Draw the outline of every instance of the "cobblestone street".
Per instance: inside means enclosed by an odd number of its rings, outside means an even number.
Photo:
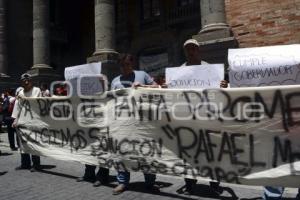
[[[129,190],[120,195],[116,196],[112,195],[112,189],[117,183],[115,178],[116,172],[111,169],[111,184],[107,186],[93,187],[92,183],[82,182],[76,182],[76,178],[84,174],[84,165],[79,163],[59,161],[48,158],[42,157],[41,161],[44,169],[40,172],[31,172],[28,170],[15,171],[15,167],[20,166],[20,155],[18,151],[11,151],[7,141],[7,133],[0,133],[1,142],[0,147],[2,154],[0,157],[0,171],[7,171],[6,175],[0,176],[0,199],[4,200],[90,200],[95,199],[99,200],[112,199],[124,199],[128,200],[141,199],[163,199],[163,200],[178,199],[186,200],[199,199],[260,199],[262,191],[262,187],[257,187],[241,185],[221,184],[224,192],[219,196],[213,194],[210,190],[207,183],[203,182],[198,182],[197,187],[197,191],[195,195],[189,196],[179,194],[175,191],[179,189],[184,185],[183,179],[163,176],[159,175],[157,179],[158,183],[161,187],[160,192],[155,194],[147,192],[143,186],[143,177],[142,173],[132,173]],[[297,189],[286,189],[284,196],[287,199],[294,199]]]

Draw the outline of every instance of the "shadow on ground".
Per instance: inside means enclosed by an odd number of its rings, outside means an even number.
[[[262,197],[257,197],[255,198],[242,198],[239,200],[262,200]],[[295,198],[283,198],[280,200],[298,200]]]
[[[48,171],[44,169],[51,169],[57,167],[53,165],[42,165],[41,168],[42,169],[38,172],[43,173],[45,173],[46,174],[58,176],[66,178],[75,179],[79,178],[78,177],[62,173],[52,171]]]
[[[2,152],[1,151],[0,156],[9,156],[14,154],[12,153]]]
[[[192,200],[199,199],[199,197],[214,198],[214,199],[231,200],[238,199],[232,189],[227,187],[220,187],[219,192],[220,190],[223,194],[226,190],[232,196],[228,197],[223,196],[215,191],[214,191],[207,185],[197,184],[195,190],[196,191],[192,196],[180,194],[180,192],[177,194],[165,192],[158,190],[150,190],[145,188],[145,183],[143,182],[133,182],[129,184],[128,190],[138,192],[151,194],[173,198],[175,198],[185,200]],[[42,168],[41,173],[43,173],[58,176],[73,179],[75,180],[79,177],[70,175],[57,172],[44,170],[45,169],[49,169],[54,167],[56,166],[52,166],[50,167],[47,165],[43,165]],[[165,188],[172,186],[172,183],[159,181],[154,184],[160,189]],[[116,180],[116,176],[110,176],[109,178],[110,182],[109,184],[105,184],[105,186],[112,188],[112,189],[117,186]],[[176,191],[179,191],[183,188],[181,188]]]
[[[130,183],[129,188],[130,191],[134,191],[138,192],[156,194],[162,196],[187,200],[199,199],[199,197],[217,199],[228,200],[232,200],[239,199],[231,188],[227,187],[223,187],[221,186],[216,189],[213,189],[208,185],[201,184],[197,184],[194,191],[195,191],[193,195],[185,195],[181,194],[183,193],[184,186],[175,191],[179,194],[169,193],[157,190],[147,190],[145,187],[144,182],[133,182],[135,183]],[[160,189],[162,188],[169,187],[173,184],[165,182],[156,182],[156,184]],[[226,197],[222,194],[226,194],[227,193]]]
[[[177,194],[169,193],[157,190],[152,190],[146,189],[145,184],[145,182],[134,182],[129,184],[128,190],[138,192],[152,194],[158,194],[156,195],[167,197],[180,199],[187,200],[194,200],[198,198],[193,198],[189,196],[185,196]],[[154,184],[160,189],[172,186],[172,183],[158,181]]]
[[[0,176],[1,176],[7,173],[7,171],[0,171]]]
[[[40,165],[41,170],[50,169],[56,168],[56,166],[54,165]]]
[[[178,189],[176,194],[172,193],[164,192],[160,190],[147,190],[145,187],[145,182],[133,182],[129,184],[128,190],[138,192],[152,194],[167,197],[180,199],[185,200],[194,200],[203,198],[207,198],[225,200],[261,200],[261,197],[249,198],[239,198],[231,188],[219,186],[218,188],[213,188],[208,185],[201,184],[197,184],[194,191],[195,191],[193,195],[182,195],[184,186]],[[57,167],[53,165],[42,165],[42,170],[39,172],[43,173],[63,177],[73,179],[75,180],[79,177],[70,175],[52,171],[48,171],[44,169],[51,169]],[[117,186],[116,180],[116,176],[109,176],[110,183],[104,185],[113,189],[113,188]],[[172,186],[172,183],[159,181],[154,185],[157,185],[159,189],[166,188]],[[282,200],[293,200],[296,198],[282,198]]]
[[[194,190],[194,192],[193,196],[201,197],[206,198],[218,199],[227,200],[232,200],[239,199],[235,193],[231,188],[219,186],[215,188],[210,187],[210,185],[201,184],[197,184]],[[184,188],[184,186],[177,190],[178,193],[182,193],[182,191]],[[228,194],[225,196],[226,192]]]

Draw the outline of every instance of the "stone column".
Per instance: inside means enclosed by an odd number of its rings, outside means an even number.
[[[102,62],[102,73],[106,75],[110,81],[114,77],[119,74],[119,67],[117,64],[118,54],[115,50],[115,39],[116,41],[115,34],[115,0],[94,0],[95,24],[95,51],[92,57],[88,57],[87,60],[88,63],[95,62]]]
[[[229,48],[233,48],[237,47],[237,43],[236,39],[232,35],[231,30],[226,21],[225,6],[225,0],[200,0],[201,12],[201,21],[202,25],[201,29],[197,35],[191,36],[199,42],[202,53],[203,60],[204,60],[210,63],[227,63],[227,53]]]
[[[93,55],[97,55],[118,54],[115,50],[115,1],[113,0],[95,0],[95,51]]]
[[[225,1],[223,0],[200,0],[201,12],[201,18],[202,28],[200,32],[206,32],[223,29],[228,29],[228,26],[226,22],[225,9]]]
[[[50,40],[49,33],[50,29],[49,12],[49,0],[33,0],[33,67],[31,68],[50,68]]]
[[[8,77],[7,75],[8,71],[7,54],[7,35],[6,16],[6,0],[0,0],[0,77]]]
[[[50,65],[50,25],[49,0],[33,0],[33,65],[28,72],[33,76],[34,83],[39,86],[42,83],[47,83],[49,86],[52,81],[61,80],[61,78],[53,69]]]

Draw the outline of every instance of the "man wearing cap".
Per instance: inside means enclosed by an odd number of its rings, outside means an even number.
[[[209,64],[201,59],[201,54],[199,46],[199,43],[194,39],[188,39],[184,44],[183,46],[186,59],[188,60],[180,66],[200,65],[207,64]]]
[[[197,40],[193,39],[189,39],[184,43],[183,47],[185,56],[187,60],[186,62],[181,65],[182,66],[201,65],[209,64],[201,59],[200,45],[199,44]],[[220,84],[220,87],[223,88],[227,88],[228,86],[228,81],[224,80],[222,80]]]
[[[26,73],[21,75],[21,85],[23,89],[21,89],[18,93],[16,102],[13,110],[12,117],[15,119],[13,125],[15,128],[18,120],[18,115],[21,110],[21,108],[18,102],[20,98],[25,97],[41,97],[41,91],[38,87],[34,87],[32,82],[32,78],[30,74]],[[40,157],[35,155],[31,155],[26,153],[21,153],[21,166],[17,167],[16,170],[28,169],[32,172],[34,172],[40,169]],[[31,160],[33,164],[31,167]]]
[[[197,40],[193,39],[189,39],[184,43],[183,47],[185,56],[187,61],[181,65],[182,67],[186,66],[197,65],[201,65],[208,64],[208,63],[202,60],[201,57],[200,46]],[[180,191],[183,193],[187,195],[193,194],[194,191],[193,191],[197,181],[198,180],[194,179],[185,178],[185,185],[183,191]],[[214,189],[215,192],[218,192],[219,186],[219,182],[210,182],[210,186]],[[220,87],[222,88],[226,88],[228,87],[228,83],[226,80],[222,80],[220,83]]]

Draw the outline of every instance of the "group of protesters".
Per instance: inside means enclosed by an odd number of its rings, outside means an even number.
[[[143,71],[134,70],[136,64],[136,60],[134,56],[130,54],[121,54],[119,60],[121,74],[113,79],[111,83],[111,90],[133,87],[154,87],[152,88],[160,87],[165,88],[168,86],[163,83],[157,84],[150,75]],[[83,176],[77,179],[78,182],[85,181],[92,182],[95,187],[108,184],[109,182],[109,169],[101,167],[100,166],[97,173],[95,174],[96,166],[90,165],[85,165],[85,171]],[[209,64],[203,60],[201,56],[200,45],[195,39],[188,39],[183,45],[186,61],[181,67],[187,66]],[[31,78],[30,74],[23,74],[21,77],[21,82],[22,90],[19,91],[17,95],[19,97],[34,97],[49,96],[49,91],[45,91],[46,86],[42,87],[43,93],[40,88],[34,87]],[[41,170],[40,160],[39,156],[27,154],[23,152],[21,154],[21,165],[15,170],[30,169],[32,172]],[[130,172],[126,171],[117,171],[117,177],[118,185],[113,190],[113,194],[116,195],[120,194],[125,191],[128,187],[130,179]],[[270,187],[266,186],[263,196],[264,199],[281,199],[284,188],[280,187]],[[159,186],[157,186],[155,182],[156,178],[155,174],[144,173],[145,183],[146,189],[153,191],[159,191]],[[194,194],[197,181],[196,179],[191,179],[185,178],[185,185],[180,192],[186,195]],[[18,105],[12,110],[10,112],[10,127],[15,127],[18,119]],[[220,194],[220,189],[219,182],[215,181],[211,181],[210,186],[213,192]],[[60,87],[57,91],[57,95],[66,95],[66,91],[64,87]],[[227,88],[229,83],[227,79],[220,82],[220,88]],[[300,200],[300,192],[299,190],[297,197]],[[15,150],[13,143],[10,149]],[[10,92],[6,95],[12,95]],[[17,104],[18,98],[15,100]]]
[[[18,105],[18,98],[27,97],[50,97],[50,92],[48,88],[47,84],[43,83],[40,88],[33,86],[32,78],[30,74],[26,73],[22,75],[20,80],[21,82],[21,87],[18,87],[16,90],[12,89],[6,89],[1,98],[1,115],[2,115],[0,123],[4,123],[6,125],[8,137],[9,146],[12,151],[17,151],[20,147],[20,141],[17,136],[15,127],[19,110],[19,107],[14,105]],[[29,169],[33,171],[40,169],[40,160],[39,156],[31,155],[25,153],[21,153],[21,165],[15,168],[16,170],[25,169]],[[54,94],[59,96],[65,94],[64,86],[59,85],[54,92]],[[0,175],[4,175],[3,171]],[[31,166],[31,159],[33,164]]]

